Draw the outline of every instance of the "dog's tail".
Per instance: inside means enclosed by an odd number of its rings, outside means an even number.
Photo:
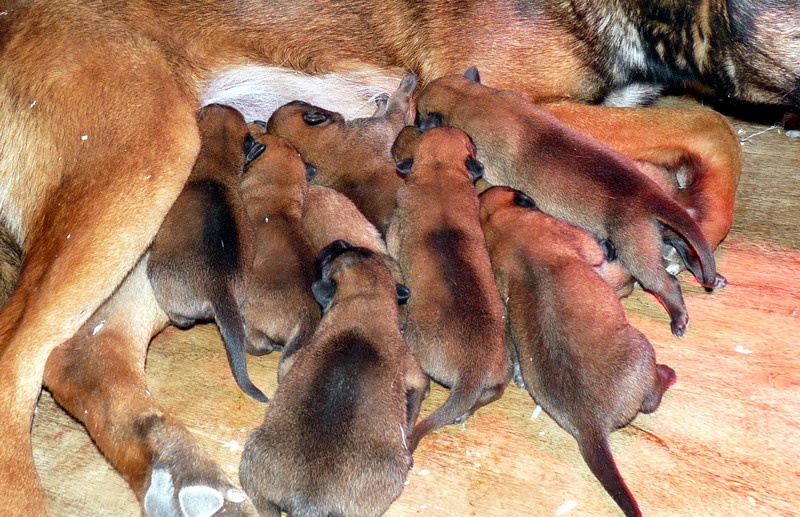
[[[581,433],[578,440],[580,451],[587,465],[604,488],[628,517],[641,517],[641,512],[633,496],[621,476],[611,453],[607,435],[601,429],[592,429],[585,433]]]
[[[476,410],[501,396],[506,384],[499,384],[491,388],[473,387],[468,383],[459,382],[452,387],[448,399],[443,405],[414,426],[409,442],[409,451],[414,452],[421,439],[428,434],[445,425],[456,423],[462,423]]]
[[[260,402],[269,402],[268,397],[251,382],[247,368],[245,352],[246,348],[246,338],[243,320],[234,297],[230,294],[222,297],[222,301],[214,304],[213,308],[216,321],[223,339],[229,364],[234,378],[244,393]]]
[[[678,234],[676,236],[666,232],[668,243],[676,249],[692,273],[705,288],[712,289],[719,286],[715,260],[710,246],[698,224],[680,204],[665,195],[651,195],[651,205],[654,209],[655,218]]]

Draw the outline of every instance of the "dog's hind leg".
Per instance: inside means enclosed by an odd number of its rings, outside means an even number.
[[[184,427],[164,412],[152,398],[147,388],[144,366],[147,348],[151,337],[166,326],[168,319],[155,300],[143,266],[144,257],[115,293],[69,341],[54,350],[47,362],[44,383],[62,406],[85,425],[98,447],[132,487],[148,515],[194,516],[223,512],[227,515],[256,515],[244,494],[231,483],[221,470],[199,446]]]

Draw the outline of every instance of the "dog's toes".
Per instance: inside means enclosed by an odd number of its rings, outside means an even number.
[[[250,502],[245,493],[231,485],[219,488],[215,488],[204,484],[193,484],[179,489],[176,499],[175,494],[176,490],[172,475],[167,468],[158,467],[153,470],[150,486],[147,491],[143,502],[145,515],[149,517],[211,517],[217,515],[224,515],[248,517],[256,517],[258,513]]]

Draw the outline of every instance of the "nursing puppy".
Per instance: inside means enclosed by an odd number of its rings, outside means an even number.
[[[532,194],[543,211],[584,229],[599,239],[609,239],[617,248],[620,262],[643,287],[657,296],[670,314],[672,333],[681,337],[685,332],[689,318],[678,281],[661,267],[662,227],[666,226],[681,237],[670,241],[687,260],[687,265],[703,286],[710,289],[717,287],[717,273],[713,254],[698,225],[682,207],[639,171],[630,159],[597,141],[562,124],[551,114],[518,92],[493,89],[480,84],[477,69],[471,67],[465,75],[451,75],[433,81],[420,94],[417,104],[420,118],[440,118],[446,125],[460,128],[472,136],[487,166],[486,176],[490,183],[514,187]],[[492,117],[481,116],[487,109],[491,109]]]
[[[524,386],[538,405],[577,440],[581,453],[592,472],[628,516],[641,515],[638,507],[615,465],[608,442],[608,434],[632,421],[639,412],[650,413],[656,410],[666,389],[676,380],[672,368],[656,364],[654,350],[645,336],[627,322],[625,313],[614,292],[594,271],[606,258],[594,238],[584,231],[537,210],[534,201],[522,192],[506,187],[494,187],[481,194],[481,220],[499,289],[506,302],[508,337],[516,355],[514,363]]]
[[[286,372],[266,412],[264,422],[248,437],[242,456],[240,475],[242,485],[262,515],[279,517],[281,510],[293,515],[375,516],[382,514],[401,493],[412,461],[407,441],[429,381],[416,363],[401,334],[398,302],[408,298],[408,289],[397,284],[382,257],[368,249],[353,246],[345,241],[334,241],[319,253],[320,278],[314,285],[314,294],[323,309],[323,317],[311,341],[296,353],[294,365]]]
[[[405,174],[405,182],[397,192],[397,207],[387,233],[387,243],[390,253],[397,259],[405,282],[414,294],[407,304],[407,316],[404,334],[421,367],[431,378],[450,389],[450,395],[445,404],[415,426],[410,446],[413,451],[422,437],[444,425],[462,422],[479,408],[501,396],[509,379],[509,367],[503,340],[503,308],[493,277],[478,218],[478,200],[473,184],[481,175],[483,166],[475,159],[475,147],[467,134],[454,128],[434,128],[424,134],[413,159],[397,164],[400,172]]]
[[[412,95],[417,83],[416,76],[409,74],[403,79],[398,88],[379,108],[373,117],[352,119],[346,122],[342,115],[299,101],[292,102],[276,110],[267,122],[269,132],[287,139],[295,145],[305,160],[317,168],[316,184],[331,187],[345,194],[381,232],[385,232],[392,212],[395,206],[395,193],[403,180],[397,176],[390,152],[391,146],[401,129],[413,120],[413,110],[410,104]]]
[[[152,244],[146,271],[157,301],[173,323],[183,327],[192,325],[199,320],[214,320],[219,327],[234,377],[244,392],[259,401],[266,402],[268,398],[250,381],[245,360],[246,338],[237,300],[241,298],[254,251],[254,235],[239,192],[239,185],[245,165],[261,153],[265,147],[252,138],[240,113],[231,107],[210,104],[201,110],[198,121],[202,145],[186,186],[168,213]]]
[[[264,133],[262,129],[251,125],[250,130],[257,142],[265,147],[265,151],[248,166],[241,182],[241,191],[247,216],[253,228],[255,247],[254,259],[246,280],[244,293],[239,302],[246,328],[249,353],[259,355],[290,346],[300,346],[312,335],[320,317],[319,308],[311,293],[311,286],[315,277],[315,250],[303,231],[301,222],[309,179],[316,171],[305,164],[296,149],[284,139]]]

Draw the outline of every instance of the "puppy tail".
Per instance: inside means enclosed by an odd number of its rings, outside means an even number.
[[[227,296],[222,303],[214,304],[215,320],[220,330],[225,346],[227,358],[234,378],[242,391],[259,402],[269,402],[268,397],[252,383],[248,373],[245,355],[246,344],[244,324],[237,305],[232,296]]]
[[[594,430],[582,434],[578,438],[580,451],[587,465],[604,488],[628,517],[641,517],[641,512],[632,494],[629,490],[617,468],[610,449],[607,436],[601,430]]]
[[[658,196],[653,198],[653,204],[656,205],[655,216],[660,222],[674,230],[679,236],[668,237],[669,243],[674,246],[690,270],[704,287],[711,289],[719,286],[714,255],[708,242],[698,224],[681,205],[665,196]]]

